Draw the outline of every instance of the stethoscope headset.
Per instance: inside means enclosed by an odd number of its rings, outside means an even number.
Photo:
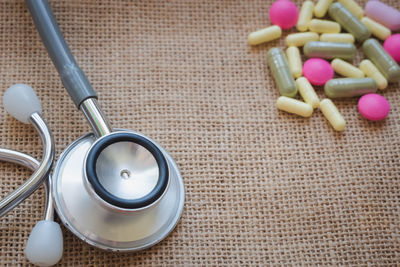
[[[50,172],[54,157],[54,140],[42,116],[40,103],[31,87],[24,84],[17,84],[10,87],[3,96],[3,104],[6,110],[17,119],[25,123],[31,123],[38,131],[45,147],[41,162],[23,153],[6,149],[0,149],[0,159],[22,165],[34,171],[30,178],[16,190],[0,201],[0,216],[5,214],[35,191],[44,182],[47,194],[44,220],[36,224],[27,242],[25,252],[28,259],[33,263],[44,266],[49,266],[58,262],[62,255],[63,244],[61,228],[53,221],[54,213],[53,205],[60,219],[69,230],[85,242],[96,247],[111,251],[135,251],[147,248],[161,241],[174,229],[182,213],[184,200],[184,191],[183,182],[178,168],[171,156],[155,141],[139,133],[127,130],[112,128],[97,102],[97,95],[83,72],[78,66],[64,39],[46,0],[25,0],[40,36],[61,78],[63,84],[77,107],[83,112],[93,131],[81,137],[66,148],[60,156],[50,177]]]

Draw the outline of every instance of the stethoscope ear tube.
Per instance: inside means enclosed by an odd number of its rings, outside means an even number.
[[[48,3],[47,0],[25,0],[26,3],[30,12],[35,25],[44,44],[59,74],[63,84],[78,109],[83,101],[89,98],[97,98],[97,95],[84,73],[79,67],[70,51],[69,47],[64,39],[52,12]]]
[[[42,117],[37,113],[31,115],[30,121],[38,131],[40,136],[42,139],[44,147],[43,158],[41,162],[38,167],[27,181],[14,191],[8,195],[0,201],[0,217],[5,214],[25,199],[31,194],[41,185],[48,175],[50,171],[54,158],[55,151],[53,137],[46,124]],[[7,150],[0,150],[0,159],[8,161],[17,163],[24,162],[21,153],[14,152],[14,157],[10,157],[10,152]]]
[[[40,266],[48,266],[56,264],[61,258],[63,251],[63,243],[62,232],[59,225],[54,220],[54,211],[52,190],[50,190],[51,184],[51,179],[49,175],[54,158],[54,141],[52,135],[41,114],[42,109],[39,101],[32,87],[25,84],[15,84],[8,88],[3,97],[3,105],[8,113],[18,120],[24,123],[31,123],[37,130],[43,142],[44,147],[42,160],[40,162],[28,155],[17,151],[6,149],[0,149],[0,160],[18,164],[26,167],[35,172],[20,186],[4,198],[0,200],[0,217],[4,215],[13,208],[29,196],[44,182],[46,192],[45,219],[37,223],[29,236],[25,251],[25,255],[31,262]]]
[[[54,211],[52,195],[50,185],[51,180],[49,176],[46,175],[42,177],[46,180],[44,184],[46,193],[46,202],[43,220],[39,221],[32,230],[26,243],[25,254],[29,261],[40,266],[50,266],[56,264],[61,259],[63,252],[63,238],[60,226],[53,219]],[[17,151],[6,149],[0,149],[0,160],[9,162],[21,165],[33,171],[37,170],[40,166],[40,162],[28,155]],[[31,178],[24,184],[30,184],[33,190],[40,184],[39,180],[35,181]]]

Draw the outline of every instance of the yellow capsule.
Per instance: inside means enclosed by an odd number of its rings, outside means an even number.
[[[381,90],[385,89],[388,85],[388,81],[370,60],[366,59],[362,61],[361,60],[359,67],[365,74],[366,76],[371,78],[375,80],[377,84],[379,89]]]
[[[304,77],[301,77],[296,80],[296,84],[300,94],[306,103],[310,105],[314,108],[318,107],[320,102],[318,97],[314,89],[308,80]]]
[[[298,30],[302,32],[306,31],[308,29],[308,25],[313,15],[314,3],[311,1],[305,1],[302,6],[300,11],[296,27],[297,27]]]
[[[327,20],[316,19],[312,19],[309,24],[309,30],[313,32],[322,33],[340,33],[341,29],[340,24],[339,24],[336,22],[331,21]]]
[[[317,33],[313,32],[306,32],[302,33],[298,33],[290,34],[286,37],[286,42],[287,46],[298,46],[296,47],[302,46],[308,42],[313,41],[317,41],[319,40],[319,36]]]
[[[280,96],[277,101],[276,105],[278,109],[304,117],[310,117],[312,114],[313,110],[312,106],[308,104],[298,100],[288,97],[284,96]]]
[[[320,109],[325,117],[336,131],[343,131],[346,125],[346,123],[343,117],[340,113],[337,108],[334,104],[330,99],[323,99],[320,103]]]
[[[275,25],[250,33],[248,36],[248,40],[249,44],[254,45],[256,45],[276,39],[280,38],[282,34],[282,31],[280,27],[276,25]]]
[[[355,41],[355,39],[353,35],[348,33],[325,33],[320,36],[320,41],[327,42],[333,42],[350,43],[354,43]]]
[[[338,0],[341,4],[358,18],[361,19],[364,13],[363,9],[353,0]]]
[[[302,63],[299,49],[296,47],[294,46],[290,46],[292,47],[287,48],[286,53],[290,69],[292,73],[295,78],[300,77],[302,74]]]
[[[382,40],[384,40],[390,36],[391,35],[391,31],[390,29],[375,21],[367,17],[363,17],[361,20],[362,23],[370,30],[373,35]]]
[[[330,5],[332,4],[333,0],[319,0],[315,6],[314,9],[314,15],[319,18],[324,17]]]
[[[360,69],[345,61],[341,59],[335,58],[331,63],[331,65],[335,72],[345,77],[354,78],[363,78],[364,76],[364,72],[360,70]]]

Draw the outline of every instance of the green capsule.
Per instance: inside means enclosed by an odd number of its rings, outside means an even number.
[[[385,77],[389,82],[396,82],[400,81],[400,67],[392,57],[387,53],[379,42],[375,39],[372,38],[365,41],[362,46],[364,54],[375,64],[378,69]]]
[[[325,85],[324,89],[326,95],[330,98],[341,98],[359,96],[369,93],[375,93],[378,87],[374,79],[370,78],[342,78],[338,79],[333,79],[328,81]]]
[[[367,27],[354,15],[340,3],[336,2],[330,6],[328,12],[330,17],[331,17],[336,21],[347,31],[353,35],[358,42],[362,42],[371,36],[371,33]]]
[[[267,63],[272,73],[272,75],[276,83],[278,88],[281,95],[289,97],[294,97],[297,93],[297,88],[292,74],[290,69],[285,55],[281,48],[271,48],[267,53]]]
[[[353,59],[356,54],[356,47],[351,43],[327,42],[312,41],[305,44],[303,48],[304,54],[308,57],[315,57],[329,59],[339,58],[344,59]]]

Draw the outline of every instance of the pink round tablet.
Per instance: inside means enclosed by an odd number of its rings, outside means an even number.
[[[298,9],[296,5],[292,2],[288,0],[278,0],[271,5],[269,12],[270,19],[272,23],[272,24],[280,26],[283,29],[287,29],[292,27],[297,23],[298,17]]]
[[[393,58],[393,59],[399,63],[400,63],[400,34],[393,34],[386,39],[383,46],[387,53],[388,52]]]
[[[310,58],[304,63],[303,68],[303,75],[308,79],[311,84],[319,86],[323,85],[328,81],[333,78],[334,74],[334,71],[329,62],[325,60],[318,58]]]
[[[386,118],[390,110],[390,105],[388,101],[382,96],[377,94],[366,94],[359,99],[358,105],[358,109],[361,115],[365,118],[369,120],[375,121],[382,120]]]

